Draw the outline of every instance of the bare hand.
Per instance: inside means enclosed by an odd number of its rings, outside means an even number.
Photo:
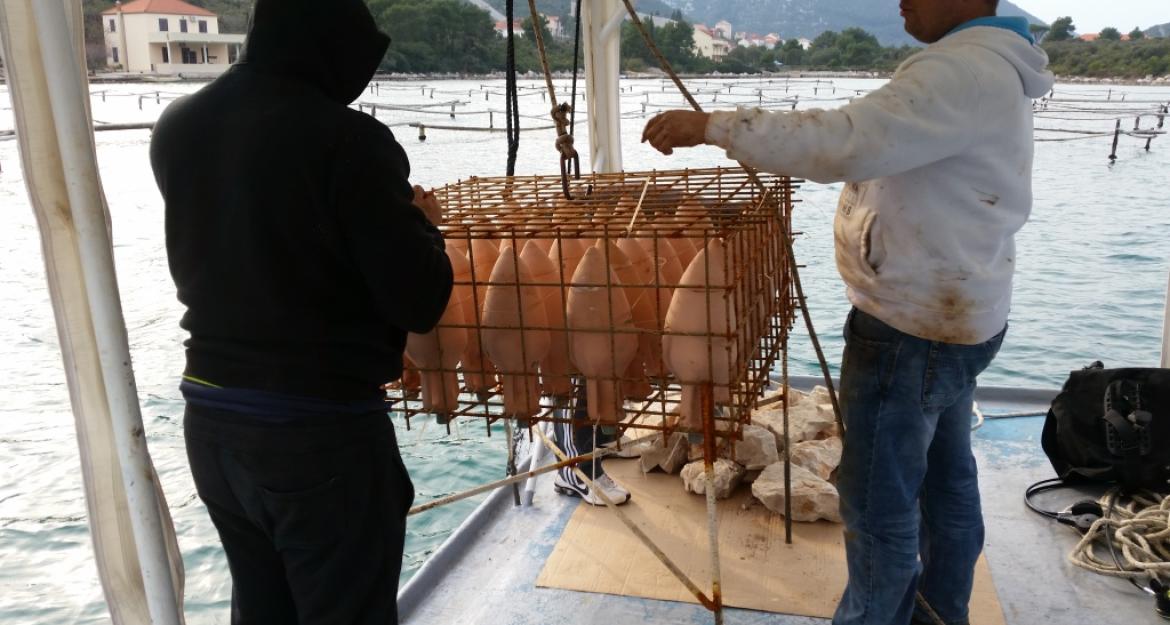
[[[661,113],[650,120],[645,127],[642,138],[642,142],[649,142],[654,148],[667,155],[672,154],[675,147],[691,147],[705,143],[706,131],[709,115],[705,113],[693,111],[675,110]]]
[[[433,192],[424,190],[421,186],[416,185],[413,187],[414,195],[413,204],[422,210],[427,219],[435,226],[441,225],[443,220],[442,208]]]

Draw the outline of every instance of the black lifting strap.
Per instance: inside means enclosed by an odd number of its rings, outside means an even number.
[[[516,61],[515,56],[514,0],[506,0],[506,15],[507,25],[506,48],[505,110],[507,143],[508,149],[506,175],[510,177],[514,176],[520,137],[520,129]]]
[[[576,0],[575,19],[575,36],[573,58],[573,64],[572,83],[570,105],[570,116],[569,133],[571,137],[574,134],[575,128],[575,117],[578,74],[580,54],[581,35],[581,20],[582,0]]]
[[[1132,492],[1137,489],[1141,479],[1141,457],[1150,451],[1143,448],[1143,433],[1150,419],[1149,413],[1142,410],[1141,401],[1141,384],[1132,381],[1118,380],[1108,386],[1106,390],[1104,421],[1106,429],[1106,441],[1110,453],[1121,458],[1123,462],[1122,467],[1121,484],[1125,492]]]

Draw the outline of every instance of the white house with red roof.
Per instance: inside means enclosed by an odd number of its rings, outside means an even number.
[[[547,21],[547,25],[550,35],[556,38],[564,38],[566,35],[565,29],[559,16],[549,15],[544,15]]]
[[[701,24],[694,24],[693,29],[693,46],[696,53],[700,56],[712,59],[717,62],[722,60],[735,47],[734,43],[723,38],[720,32]]]
[[[736,33],[735,41],[739,47],[762,47],[768,49],[773,49],[784,42],[777,33],[770,33],[767,35],[760,35],[756,33],[746,32]]]
[[[719,20],[711,30],[718,34],[718,36],[727,41],[732,41],[734,38],[733,28],[731,23],[726,20]]]
[[[496,33],[501,36],[506,36],[507,32],[507,20],[496,20],[494,27]],[[519,37],[524,37],[524,30],[522,24],[523,20],[519,19],[515,19],[513,22],[513,28],[514,36]]]
[[[227,69],[239,56],[246,36],[239,34],[220,34],[217,14],[180,0],[132,0],[118,3],[101,14],[108,67],[136,73],[204,75],[218,75]]]
[[[1075,38],[1084,41],[1089,42],[1093,42],[1100,39],[1100,33],[1086,33]],[[1120,41],[1129,41],[1131,37],[1127,34],[1121,34]]]

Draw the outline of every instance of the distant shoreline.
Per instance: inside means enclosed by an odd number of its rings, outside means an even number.
[[[718,72],[703,74],[680,74],[681,78],[692,80],[711,79],[767,80],[790,79],[810,80],[847,79],[890,79],[894,72],[866,71],[800,71],[749,74],[727,74]],[[178,82],[192,83],[209,82],[214,77],[204,76],[155,76],[100,72],[90,76],[90,83],[153,83],[164,84]],[[1057,75],[1057,83],[1072,84],[1128,86],[1170,86],[1170,75],[1153,78],[1125,78],[1117,77],[1105,78]],[[373,80],[407,82],[418,82],[444,80],[493,80],[505,78],[503,71],[483,74],[432,73],[428,74],[376,74]],[[624,80],[659,80],[667,77],[661,72],[630,72],[621,74]],[[531,72],[520,76],[521,80],[543,80],[542,75]],[[571,74],[567,72],[556,72],[554,79],[572,79]],[[6,84],[5,77],[0,76],[0,84]]]

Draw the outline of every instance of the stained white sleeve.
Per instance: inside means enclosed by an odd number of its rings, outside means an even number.
[[[838,109],[789,112],[771,112],[756,108],[712,113],[706,129],[707,142],[725,148],[728,157],[765,171],[795,176],[823,183],[840,181],[853,182],[900,174],[962,152],[979,132],[980,89],[975,74],[957,54],[926,51],[906,62],[887,85]]]

